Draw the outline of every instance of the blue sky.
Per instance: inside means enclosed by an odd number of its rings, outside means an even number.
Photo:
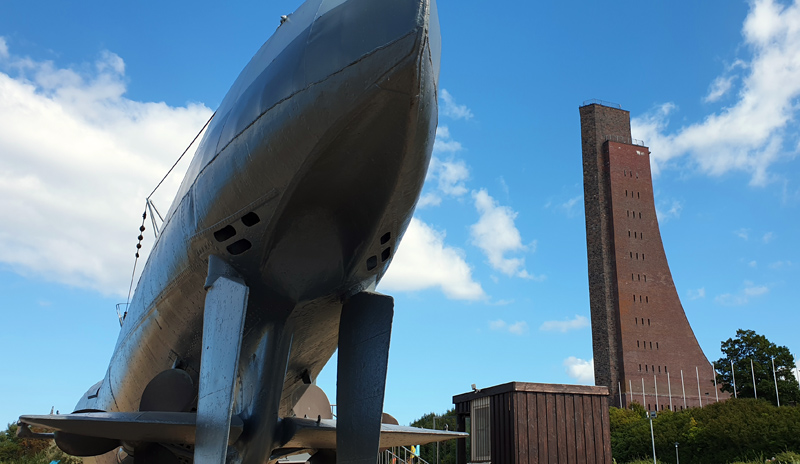
[[[442,0],[439,4],[443,41],[439,128],[433,162],[416,217],[380,290],[395,296],[396,306],[385,409],[405,424],[429,411],[445,412],[454,394],[507,381],[591,383],[591,344],[578,107],[592,97],[615,102],[631,112],[635,138],[643,139],[652,151],[655,196],[665,248],[683,306],[704,351],[712,361],[720,356],[719,345],[739,328],[752,329],[797,353],[800,213],[800,174],[798,117],[800,90],[800,4],[768,1],[646,2],[487,2]],[[10,422],[23,413],[69,412],[83,392],[103,375],[119,329],[114,308],[127,294],[143,200],[212,112],[247,61],[278,25],[279,17],[295,10],[299,1],[241,2],[232,6],[206,2],[137,2],[133,4],[5,1],[0,16],[0,306],[0,337],[5,349],[0,377],[0,420]],[[181,178],[173,175],[154,201],[165,210]],[[319,384],[335,399],[335,363],[320,376]]]

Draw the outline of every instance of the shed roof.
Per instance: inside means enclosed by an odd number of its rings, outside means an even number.
[[[470,401],[476,399],[511,392],[553,393],[562,394],[594,395],[603,396],[609,396],[608,387],[602,386],[570,385],[566,384],[552,384],[520,382],[511,382],[453,396],[453,403],[456,404]]]

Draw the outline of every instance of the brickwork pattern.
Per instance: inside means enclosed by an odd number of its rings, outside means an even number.
[[[714,389],[714,372],[698,343],[684,312],[670,272],[657,221],[652,186],[649,151],[646,147],[616,141],[630,141],[629,112],[596,104],[581,108],[588,260],[596,384],[609,387],[611,404],[624,406],[635,400],[650,410],[704,405],[730,396]],[[628,121],[625,128],[620,119]]]

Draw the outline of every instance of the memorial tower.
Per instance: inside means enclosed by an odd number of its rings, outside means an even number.
[[[594,359],[595,384],[609,387],[611,406],[627,406],[632,401],[638,402],[649,410],[674,409],[699,406],[727,398],[728,394],[715,389],[713,368],[700,347],[684,312],[670,272],[660,234],[653,196],[649,149],[631,138],[630,114],[616,105],[592,101],[580,106],[589,285]]]

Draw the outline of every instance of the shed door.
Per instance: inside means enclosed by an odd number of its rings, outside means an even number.
[[[491,458],[490,433],[490,397],[476,399],[471,401],[471,411],[470,415],[471,423],[471,462],[489,462]]]

